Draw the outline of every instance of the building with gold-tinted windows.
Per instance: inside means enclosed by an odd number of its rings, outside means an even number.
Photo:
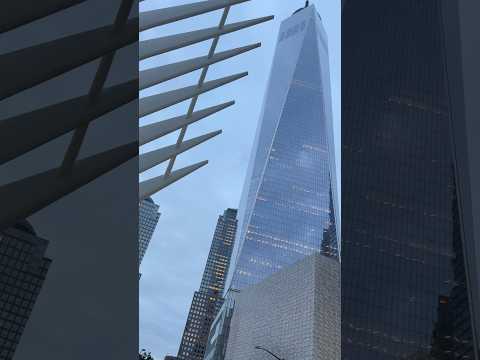
[[[226,276],[230,262],[237,226],[237,210],[233,209],[227,209],[222,216],[219,217],[199,290],[195,292],[191,305],[179,350],[178,355],[178,359],[185,360],[202,360],[205,352],[209,332],[213,321],[223,303],[222,293],[224,289]]]

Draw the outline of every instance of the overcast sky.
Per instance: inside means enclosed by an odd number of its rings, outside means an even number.
[[[206,81],[248,70],[250,76],[199,97],[196,110],[235,99],[235,105],[189,127],[186,139],[222,128],[223,134],[179,156],[174,169],[209,159],[208,165],[153,196],[154,201],[160,205],[161,216],[152,240],[142,263],[140,286],[140,347],[151,351],[156,360],[162,360],[167,353],[176,356],[194,291],[198,290],[209,249],[218,217],[228,207],[237,208],[249,159],[273,56],[280,22],[304,5],[304,0],[254,0],[232,7],[227,23],[275,14],[275,20],[222,37],[216,51],[221,51],[262,41],[262,47],[211,67]],[[337,168],[340,168],[340,73],[341,67],[340,0],[313,1],[323,20],[329,39],[330,62],[337,160]],[[218,25],[221,16],[220,10],[141,33],[141,40]],[[211,41],[202,43],[145,60],[139,66],[143,69],[205,55],[209,49]],[[140,94],[144,96],[197,83],[200,71],[192,73],[151,88]],[[139,124],[143,125],[186,113],[189,103],[187,101],[143,118]],[[141,3],[141,11],[189,3],[194,0],[147,0]],[[178,132],[142,148],[141,152],[176,142]],[[141,175],[141,180],[163,174],[165,164]]]

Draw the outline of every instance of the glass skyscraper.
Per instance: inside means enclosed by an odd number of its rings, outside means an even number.
[[[457,193],[456,164],[453,156],[451,94],[447,84],[443,19],[441,1],[433,0],[369,1],[347,0],[344,5],[342,19],[342,221],[342,360],[392,360],[396,359],[441,360],[474,359],[471,308],[464,256],[464,247]]]
[[[329,63],[327,37],[321,19],[314,6],[309,6],[297,11],[282,23],[260,121],[242,195],[239,212],[239,229],[226,288],[242,289],[259,282],[280,269],[316,252],[333,257],[338,257],[339,249],[337,245],[337,218],[339,214],[337,198],[335,157],[330,87]]]
[[[43,286],[51,261],[44,256],[48,246],[48,241],[37,236],[32,226],[26,221],[21,221],[12,227],[0,232],[0,359],[5,360],[13,359],[15,351],[31,314],[37,298]]]
[[[151,197],[150,197],[140,202],[139,209],[139,263],[141,263],[149,244],[154,232],[160,216],[161,215],[158,211],[159,206],[155,204]]]
[[[206,348],[210,328],[223,302],[222,294],[225,284],[226,275],[229,267],[237,228],[237,209],[226,209],[223,215],[219,216],[212,243],[203,275],[199,291],[195,292],[191,305],[178,353],[177,358],[181,360],[203,360]]]

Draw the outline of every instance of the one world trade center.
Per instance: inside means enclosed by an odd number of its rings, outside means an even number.
[[[316,253],[339,259],[339,209],[337,188],[332,108],[327,37],[321,19],[313,5],[299,10],[282,22],[273,63],[239,209],[239,226],[226,289],[230,288],[240,290],[248,286],[256,284],[282,268],[295,263],[307,256]]]

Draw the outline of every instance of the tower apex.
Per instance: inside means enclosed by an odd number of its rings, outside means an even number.
[[[308,7],[309,5],[309,0],[306,0],[304,8],[301,8],[295,11],[293,14],[294,15],[299,12]]]

